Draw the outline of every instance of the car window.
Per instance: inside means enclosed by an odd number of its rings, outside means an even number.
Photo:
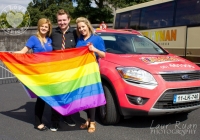
[[[110,33],[98,33],[102,38],[104,41],[106,49],[106,52],[118,54],[166,54],[166,52],[156,44],[147,38],[143,36],[139,35],[132,34],[128,34]]]
[[[142,53],[149,54],[160,54],[165,53],[162,49],[150,40],[143,36],[137,35],[132,38],[133,39],[133,43],[136,51],[136,53],[140,53],[144,54]]]

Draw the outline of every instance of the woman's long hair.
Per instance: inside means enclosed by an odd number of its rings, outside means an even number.
[[[52,32],[52,25],[50,20],[45,18],[40,18],[42,19],[39,19],[37,26],[37,31],[36,35],[37,37],[40,41],[43,47],[44,45],[44,41],[42,39],[40,31],[40,27],[44,24],[48,24],[49,26],[49,30],[46,35],[46,36],[50,37],[50,36]]]
[[[80,17],[76,19],[77,28],[76,33],[77,31],[77,36],[80,37],[80,32],[78,30],[78,23],[83,22],[86,24],[89,29],[89,30],[91,34],[95,34],[95,32],[90,22],[87,18],[83,17]]]

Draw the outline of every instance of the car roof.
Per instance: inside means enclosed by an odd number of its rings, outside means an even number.
[[[96,31],[94,32],[101,33],[99,32],[103,33],[101,32],[110,33],[116,33],[127,34],[131,34],[142,35],[140,32],[132,29],[111,29],[113,28],[102,29],[98,28],[94,30]]]

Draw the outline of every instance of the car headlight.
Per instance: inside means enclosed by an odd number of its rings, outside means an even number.
[[[133,67],[118,67],[116,68],[119,73],[123,79],[127,81],[136,83],[140,84],[153,85],[157,85],[157,83],[153,76],[148,72],[139,68]]]

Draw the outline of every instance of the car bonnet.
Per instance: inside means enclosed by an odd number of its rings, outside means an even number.
[[[143,69],[150,72],[151,73],[157,74],[161,72],[165,72],[170,71],[170,72],[177,71],[189,71],[200,70],[200,67],[193,63],[189,61],[178,56],[172,54],[164,55],[136,55],[128,54],[124,55],[114,54],[107,53],[105,58],[104,59],[104,60],[114,63],[118,66],[135,67]]]

